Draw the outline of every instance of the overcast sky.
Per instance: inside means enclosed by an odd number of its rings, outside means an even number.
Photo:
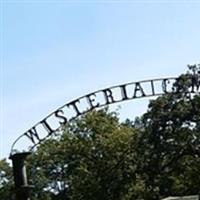
[[[0,28],[1,36],[1,71],[0,75],[1,87],[1,97],[0,158],[8,157],[11,145],[17,137],[57,108],[70,101],[87,93],[110,86],[128,82],[163,77],[176,76],[186,71],[186,65],[190,63],[197,63],[200,59],[200,1],[99,1],[63,1],[43,0],[39,1],[1,0],[1,24]],[[121,104],[121,112],[123,117],[133,117],[140,114],[146,110],[147,100],[136,101]]]

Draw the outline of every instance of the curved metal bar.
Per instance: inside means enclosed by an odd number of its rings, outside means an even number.
[[[97,106],[95,106],[83,112],[81,112],[75,116],[66,121],[70,121],[76,118],[81,115],[91,111],[92,110],[96,108],[100,108],[105,106],[108,105],[121,102],[124,101],[131,100],[135,99],[148,97],[159,96],[163,94],[168,93],[166,90],[166,85],[168,80],[169,81],[171,80],[176,81],[177,79],[177,77],[169,77],[165,78],[161,78],[155,79],[144,80],[137,82],[131,82],[124,84],[117,85],[105,88],[105,89],[98,90],[94,92],[90,93],[87,94],[67,103],[60,107],[56,110],[48,115],[42,120],[34,125],[29,131],[33,129],[42,123],[48,131],[52,131],[50,128],[46,122],[47,119],[52,116],[56,114],[55,113],[62,110],[63,108],[68,107],[70,106],[68,105],[73,105],[75,108],[75,103],[73,102],[78,102],[83,99],[89,96],[98,94],[104,91],[104,95],[106,94],[105,91],[107,91],[107,92],[117,88],[122,88],[123,86],[125,91],[125,87],[127,87],[131,85],[134,85],[136,89],[135,88],[135,92],[138,91],[140,91],[142,95],[143,94],[143,90],[141,86],[141,84],[147,83],[151,84],[152,90],[152,94],[148,95],[135,96],[134,98],[126,98],[118,100],[111,102],[107,102],[103,104],[98,103],[100,104]],[[157,93],[154,91],[154,87],[153,84],[158,81],[162,81],[162,85],[160,87],[162,88],[162,92]],[[23,137],[27,136],[28,131],[18,137],[14,142],[11,147],[11,156],[13,152],[15,144]],[[32,150],[39,144],[52,134],[52,132],[48,135],[42,139],[37,143],[33,145],[30,149],[31,150]],[[60,126],[54,130],[53,131],[54,132],[58,131],[59,130],[61,126]],[[113,97],[109,94],[110,95],[109,97]],[[108,99],[108,97],[107,96],[107,101]]]

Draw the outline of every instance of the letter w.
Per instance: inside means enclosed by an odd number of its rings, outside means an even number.
[[[35,138],[37,140],[38,140],[39,143],[41,140],[39,137],[39,136],[36,130],[36,127],[34,127],[32,128],[25,133],[26,136],[30,139],[32,143],[36,144]]]

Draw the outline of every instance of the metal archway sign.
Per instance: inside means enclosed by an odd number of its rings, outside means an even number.
[[[69,121],[81,115],[94,109],[98,108],[112,104],[139,98],[151,97],[173,92],[172,89],[173,83],[178,79],[174,77],[166,78],[148,80],[137,82],[133,82],[119,85],[99,90],[83,96],[65,104],[56,110],[40,121],[16,139],[11,148],[11,155],[13,155],[15,151],[15,146],[22,138],[27,140],[31,143],[30,150],[32,150],[39,144],[57,131],[58,131],[61,126],[65,125]]]
[[[28,200],[30,196],[30,192],[31,186],[27,183],[25,164],[24,166],[24,161],[30,152],[15,153],[15,146],[22,138],[28,140],[31,145],[29,150],[31,151],[44,140],[51,136],[60,129],[63,125],[67,124],[70,120],[74,119],[94,109],[95,109],[112,104],[135,99],[148,97],[159,96],[164,94],[175,93],[200,93],[200,74],[188,74],[187,78],[189,81],[189,86],[186,90],[182,91],[175,91],[173,85],[179,81],[179,78],[175,77],[164,78],[147,80],[137,82],[133,82],[119,85],[107,88],[90,93],[65,104],[50,114],[45,118],[36,124],[16,139],[11,148],[11,154],[10,159],[12,159],[14,176],[15,181],[16,195],[17,200]]]

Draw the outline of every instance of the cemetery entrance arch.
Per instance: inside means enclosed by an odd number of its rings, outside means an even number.
[[[29,198],[31,186],[28,185],[24,163],[25,158],[33,151],[35,147],[59,130],[62,126],[66,124],[71,120],[76,118],[94,109],[97,109],[112,104],[135,99],[156,96],[171,93],[185,92],[186,94],[199,93],[200,88],[200,84],[199,75],[197,76],[194,74],[187,77],[189,82],[189,86],[185,91],[181,91],[175,90],[173,86],[175,82],[178,83],[180,79],[175,77],[166,78],[154,79],[128,83],[115,86],[96,91],[89,94],[83,96],[70,102],[65,104],[50,114],[45,118],[40,121],[24,133],[17,138],[13,144],[11,150],[11,158],[13,162],[13,169],[15,182],[16,194],[17,200],[28,200]],[[29,148],[30,152],[26,152],[24,151],[16,153],[16,146],[22,139],[30,143]]]

